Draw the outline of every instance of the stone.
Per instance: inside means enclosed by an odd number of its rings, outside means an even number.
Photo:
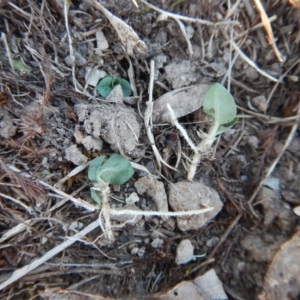
[[[213,189],[204,185],[204,184],[197,182],[182,181],[174,184],[169,184],[169,203],[173,210],[174,211],[187,211],[198,210],[207,207],[213,207],[213,210],[202,214],[188,216],[182,217],[177,217],[177,224],[180,230],[184,231],[191,230],[196,230],[203,227],[217,215],[222,208],[223,205],[217,192]]]

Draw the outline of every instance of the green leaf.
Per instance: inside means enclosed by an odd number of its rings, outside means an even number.
[[[203,105],[203,109],[205,113],[212,117],[219,126],[227,124],[231,122],[235,119],[237,111],[236,105],[234,100],[231,94],[227,90],[227,89],[220,84],[216,83],[211,86],[206,95]]]
[[[112,90],[113,77],[107,77],[103,79],[102,79],[97,86],[97,90],[100,95],[105,98],[109,95]]]
[[[31,68],[27,67],[23,62],[21,59],[12,59],[14,69],[19,72],[23,72],[27,74],[30,74],[31,70]]]
[[[232,127],[238,122],[239,118],[234,118],[232,121],[226,124],[221,125],[218,129],[216,135],[219,134],[220,134],[227,131],[228,130]]]
[[[99,174],[101,178],[104,182],[107,182],[116,185],[120,185],[126,182],[131,178],[134,173],[134,171],[129,160],[125,158],[118,154],[113,154],[99,169]]]
[[[131,93],[131,86],[129,82],[127,80],[114,77],[106,77],[101,80],[97,86],[97,90],[100,95],[105,98],[106,98],[117,85],[121,85],[122,90],[123,94],[124,97],[128,97]]]
[[[128,97],[128,95],[129,97],[132,91],[130,83],[126,80],[124,79],[120,79],[120,84],[122,88],[124,98]]]
[[[93,189],[91,189],[90,192],[91,192],[91,196],[96,206],[99,207],[101,206],[102,199],[98,191],[97,191]]]
[[[104,161],[105,157],[106,156],[100,156],[92,160],[89,166],[88,173],[88,177],[91,182],[95,183],[100,182],[101,179],[99,173],[100,175],[100,168]]]

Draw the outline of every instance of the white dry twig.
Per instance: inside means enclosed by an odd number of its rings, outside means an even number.
[[[264,9],[260,0],[254,0],[255,3],[258,10],[259,10],[261,17],[263,23],[268,36],[269,41],[277,57],[280,62],[283,62],[285,58],[282,55],[278,49],[276,44],[275,41],[271,25],[267,15]]]
[[[6,51],[6,55],[7,55],[10,66],[11,66],[12,72],[15,72],[14,66],[10,50],[7,40],[6,35],[3,31],[2,34],[2,39],[3,39]]]
[[[69,7],[68,0],[64,0],[64,11],[65,25],[67,33],[69,46],[69,54],[71,59],[72,65],[72,78],[74,87],[76,91],[82,93],[78,88],[79,83],[77,82],[75,74],[75,59],[72,42],[72,38],[70,33],[68,21],[68,9]]]
[[[67,198],[73,202],[76,206],[79,206],[84,208],[88,210],[89,211],[94,211],[96,210],[95,206],[94,206],[83,200],[79,198],[72,197],[72,196],[65,193],[57,189],[46,183],[42,181],[38,180],[37,182],[46,187],[50,189],[58,194]]]
[[[198,148],[196,146],[193,142],[188,135],[186,131],[179,123],[177,119],[174,111],[170,105],[171,104],[167,103],[167,108],[169,111],[170,116],[171,118],[170,120],[172,125],[176,127],[180,132],[181,134],[184,138],[188,144],[192,149],[193,151],[197,153],[198,152]]]
[[[29,207],[23,203],[19,200],[7,195],[0,193],[0,196],[13,202],[19,205],[25,209],[29,214],[33,214],[33,209]]]
[[[240,57],[252,67],[259,73],[265,77],[272,81],[276,82],[280,81],[278,79],[270,75],[266,72],[261,69],[247,56],[244,53],[238,46],[234,41],[231,41],[232,45],[234,49],[240,56]]]
[[[168,17],[175,19],[189,22],[194,23],[198,23],[204,25],[217,27],[220,26],[226,26],[230,25],[234,26],[236,25],[240,25],[240,22],[234,21],[227,21],[215,22],[204,20],[198,18],[194,18],[180,15],[165,11],[151,4],[144,0],[139,0],[143,3],[154,10],[162,14],[164,14]]]
[[[144,118],[145,125],[147,133],[148,138],[149,140],[158,165],[158,169],[160,173],[161,169],[161,163],[165,164],[168,167],[173,170],[178,171],[164,161],[161,156],[155,144],[155,142],[153,134],[151,130],[152,122],[153,102],[152,95],[153,91],[154,73],[155,65],[153,60],[151,60],[150,67],[150,72],[149,93],[149,99],[146,103],[147,109],[146,107]]]
[[[58,188],[59,187],[66,181],[70,178],[76,175],[84,170],[89,166],[90,162],[88,162],[84,164],[78,166],[74,169],[68,174],[63,178],[57,182],[54,186],[54,188]]]
[[[163,212],[157,211],[145,211],[125,210],[117,210],[111,209],[110,214],[113,215],[122,215],[124,214],[136,216],[139,215],[146,216],[150,216],[169,217],[179,217],[195,215],[205,213],[210,211],[214,209],[213,207],[208,207],[203,209],[190,211]]]
[[[88,225],[88,226],[59,245],[53,248],[40,258],[35,260],[31,263],[19,269],[15,270],[12,274],[10,278],[0,284],[0,290],[2,290],[11,284],[15,282],[24,276],[44,263],[70,246],[75,243],[78,239],[80,239],[98,227],[98,220],[97,220],[92,223]]]
[[[296,132],[298,128],[298,123],[295,123],[292,127],[288,137],[287,138],[283,147],[282,148],[281,152],[279,153],[265,173],[265,175],[261,180],[259,184],[251,196],[248,201],[248,204],[251,205],[257,194],[263,185],[263,183],[271,174],[274,170],[276,166],[288,147],[292,141]],[[298,109],[298,115],[300,112],[300,106]]]

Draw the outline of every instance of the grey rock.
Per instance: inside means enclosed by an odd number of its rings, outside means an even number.
[[[174,211],[187,211],[198,210],[205,207],[211,207],[215,208],[211,211],[201,214],[184,217],[177,217],[177,224],[180,230],[184,231],[191,230],[196,230],[204,226],[218,214],[221,209],[223,205],[221,201],[217,192],[213,189],[204,185],[204,184],[197,182],[182,181],[174,184],[169,184],[169,203]]]
[[[175,261],[177,265],[184,264],[185,264],[191,261],[192,260],[194,260],[194,248],[190,240],[186,239],[181,241],[176,250],[176,257]]]
[[[66,158],[66,159],[70,161],[76,165],[81,165],[87,162],[88,160],[88,158],[80,152],[76,145],[73,145],[69,147],[65,150]]]
[[[78,67],[84,66],[87,62],[85,58],[80,54],[77,52],[74,53],[75,62],[76,66],[80,66]],[[71,67],[72,65],[72,59],[70,55],[69,54],[66,58],[65,56],[65,63],[69,66]]]

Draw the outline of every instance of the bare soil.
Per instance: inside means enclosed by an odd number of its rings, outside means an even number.
[[[300,299],[299,243],[300,217],[294,211],[300,204],[299,71],[300,11],[297,1],[218,0],[214,1],[151,1],[158,9],[173,13],[175,17],[164,18],[159,12],[139,1],[114,0],[100,2],[107,10],[130,26],[141,41],[133,46],[133,54],[129,50],[130,39],[122,40],[106,15],[90,1],[63,2],[58,0],[38,1],[15,0],[0,2],[0,132],[0,290],[1,299],[121,299],[182,299],[172,290],[171,297],[167,292],[182,281],[191,281],[211,269],[215,270],[229,299]],[[219,214],[195,229],[194,216],[184,218],[143,216],[132,222],[116,218],[112,220],[114,240],[109,241],[100,227],[81,237],[39,266],[6,284],[22,268],[30,265],[98,219],[99,211],[94,208],[90,193],[91,184],[87,176],[87,163],[97,156],[119,153],[148,170],[135,169],[135,175],[124,185],[111,187],[110,207],[123,210],[127,199],[135,192],[139,200],[126,206],[142,211],[173,211],[174,200],[188,201],[185,193],[177,193],[171,202],[173,185],[184,185],[193,151],[178,130],[169,123],[165,111],[153,116],[154,123],[151,128],[157,149],[165,161],[173,167],[179,162],[176,171],[163,165],[160,171],[148,137],[144,119],[149,97],[150,69],[151,59],[155,62],[153,101],[171,91],[200,84],[204,87],[218,81],[229,89],[238,106],[239,122],[215,143],[214,151],[202,160],[194,180],[217,194],[221,202]],[[130,99],[104,100],[87,81],[87,73],[92,69],[104,71],[107,75],[131,80],[134,91]],[[185,111],[178,119],[196,145],[200,141],[199,132],[207,132],[211,121],[196,102],[190,103],[174,95],[174,105]],[[196,255],[204,255],[185,264],[176,265],[176,250],[181,241],[189,239]],[[270,21],[274,42],[272,46],[256,2],[261,2]],[[83,170],[61,183],[57,183],[81,164]],[[178,24],[179,16],[191,17],[180,21],[186,33],[186,39]],[[294,268],[288,268],[292,260],[283,261],[286,256],[296,259]],[[76,199],[88,204],[83,207]],[[141,186],[141,180],[150,187]],[[143,42],[148,50],[143,51]]]

